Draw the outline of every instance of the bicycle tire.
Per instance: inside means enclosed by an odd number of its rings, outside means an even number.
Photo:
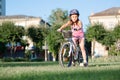
[[[81,50],[80,49],[78,56],[78,60],[79,58],[78,63],[83,63],[83,59]],[[88,63],[88,51],[86,47],[85,46],[86,56],[86,60]]]
[[[65,42],[65,44],[64,42],[60,49],[59,54],[59,64],[63,67],[70,67],[72,65],[72,61],[73,57],[72,58],[72,53],[68,52],[70,51],[70,43],[69,42]]]

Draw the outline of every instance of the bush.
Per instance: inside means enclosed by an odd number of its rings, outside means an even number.
[[[111,55],[115,55],[116,56],[120,55],[120,51],[118,50],[117,50],[115,45],[112,45],[109,50],[108,54]]]
[[[15,60],[13,61],[18,62],[23,61],[27,61],[27,59],[26,58],[18,57],[13,59]]]
[[[32,59],[29,61],[34,62],[44,61],[44,59],[36,58],[38,59]]]
[[[104,45],[110,48],[109,53],[111,55],[120,55],[120,51],[116,50],[118,48],[116,47],[115,46],[115,42],[119,40],[120,38],[120,24],[115,26],[114,30],[113,31],[109,31],[105,30],[103,25],[98,23],[97,23],[93,25],[89,25],[85,35],[86,35],[86,39],[89,41],[96,40],[98,42],[99,42]]]
[[[23,61],[27,61],[27,59],[26,58],[16,57],[18,58],[7,57],[5,58],[3,58],[2,61],[5,62],[18,62]]]
[[[11,57],[5,57],[7,58],[3,58],[2,61],[5,62],[11,62],[15,60]]]

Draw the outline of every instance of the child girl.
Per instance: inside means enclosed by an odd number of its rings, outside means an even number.
[[[72,9],[74,10],[71,10],[69,15],[70,19],[67,23],[63,24],[57,31],[61,32],[59,31],[61,31],[68,26],[71,26],[72,34],[72,39],[75,45],[77,44],[76,41],[79,41],[79,46],[80,46],[83,58],[83,65],[86,66],[88,65],[86,58],[86,53],[84,45],[85,38],[84,35],[82,22],[79,20],[79,11],[76,9]]]

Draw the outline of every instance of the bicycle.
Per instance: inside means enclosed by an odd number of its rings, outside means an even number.
[[[77,60],[78,62],[79,66],[81,62],[82,64],[83,60],[82,55],[78,42],[76,46],[72,40],[72,34],[71,30],[62,30],[61,33],[62,31],[62,35],[65,39],[67,41],[63,43],[60,48],[59,55],[59,64],[64,67],[69,67],[73,64],[74,67],[75,65],[74,64]],[[86,53],[87,61],[88,63],[88,52],[86,48],[85,47]]]

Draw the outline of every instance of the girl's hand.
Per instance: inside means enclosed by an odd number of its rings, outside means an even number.
[[[56,31],[60,32],[63,30],[59,29]]]

